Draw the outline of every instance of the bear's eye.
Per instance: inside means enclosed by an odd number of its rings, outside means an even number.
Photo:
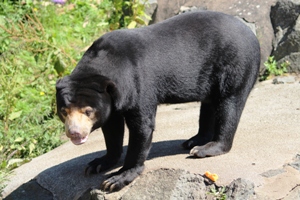
[[[65,107],[62,107],[60,111],[63,116],[67,116],[67,112]]]
[[[84,112],[86,116],[90,117],[94,110],[90,107],[88,107],[84,110],[86,111]]]

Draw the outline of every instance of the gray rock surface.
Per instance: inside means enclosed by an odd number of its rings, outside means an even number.
[[[271,190],[275,195],[274,196],[270,196],[266,199],[272,199],[293,200],[300,199],[300,179],[299,175],[300,169],[300,154],[297,154],[292,160],[290,163],[284,164],[281,168],[274,170],[269,170],[261,174],[264,177],[266,177],[266,181],[265,185],[262,189],[269,191]],[[257,190],[259,194],[264,193],[266,192],[261,189]],[[255,197],[258,199],[265,199],[261,196],[259,195]],[[295,185],[292,188],[291,185]],[[287,192],[283,191],[288,191],[288,194]]]
[[[288,72],[295,72],[299,74],[300,70],[300,52],[295,52],[297,53],[290,53],[290,54],[285,56],[277,62],[279,66],[283,63],[287,62],[290,64],[287,67]]]
[[[131,185],[123,195],[117,198],[124,200],[168,200],[166,199],[175,200],[181,199],[188,200],[193,200],[212,199],[226,195],[227,199],[238,200],[238,199],[247,200],[255,197],[254,184],[249,181],[240,178],[233,181],[228,187],[227,186],[222,194],[214,194],[210,188],[214,188],[217,191],[221,191],[220,188],[221,188],[199,174],[194,174],[184,170],[178,169],[170,169],[163,168],[154,170],[142,175],[136,180]],[[100,200],[109,199],[103,191],[96,189],[89,189],[77,200]]]
[[[275,5],[271,6],[270,18],[273,26],[273,28],[275,32],[279,31],[276,29],[280,28],[280,29],[285,31],[285,32],[293,26],[294,26],[296,21],[299,16],[300,8],[300,1],[298,0],[278,0]]]
[[[88,190],[81,195],[78,199],[79,200],[105,200],[105,193],[102,191],[98,189],[94,189],[90,188]]]
[[[124,195],[128,195],[135,190],[137,196],[140,189],[140,196],[146,191],[161,191],[156,185],[156,181],[169,182],[168,194],[185,195],[192,191],[178,191],[174,193],[177,184],[187,183],[193,185],[193,179],[196,185],[201,181],[200,175],[208,171],[218,174],[219,178],[216,183],[219,186],[227,186],[234,180],[241,178],[251,182],[255,185],[254,192],[258,199],[281,199],[286,198],[290,195],[297,195],[300,178],[300,172],[297,167],[299,150],[300,142],[299,122],[300,118],[300,86],[299,79],[295,83],[274,85],[271,80],[256,85],[247,102],[234,141],[232,150],[225,155],[200,159],[190,159],[188,152],[180,147],[182,142],[195,134],[198,128],[199,103],[193,103],[169,105],[161,105],[158,109],[152,148],[145,164],[146,168],[142,176],[118,192],[109,194],[99,192],[99,187],[101,183],[110,173],[119,169],[123,162],[125,157],[110,171],[88,177],[84,177],[84,170],[87,163],[95,158],[105,154],[105,143],[100,129],[90,135],[89,139],[84,145],[76,146],[69,142],[27,163],[16,169],[8,182],[3,194],[6,199],[44,199],[85,199],[84,197],[92,199],[119,199]],[[261,175],[266,171],[283,168],[285,172],[272,176],[266,177]],[[124,153],[127,149],[128,133],[126,130],[124,145]],[[155,171],[161,168],[168,168],[173,170],[161,172]],[[181,173],[183,169],[189,175],[182,178]],[[139,188],[138,184],[150,184],[146,187]],[[165,174],[164,178],[156,178],[161,174]],[[199,183],[199,190],[203,185]],[[175,174],[170,176],[169,171]],[[92,193],[90,196],[83,196]]]
[[[269,170],[261,174],[263,177],[269,178],[275,176],[279,174],[281,174],[285,172],[287,172],[283,169],[273,169],[275,170],[271,169],[273,170]]]
[[[204,183],[204,179],[201,175],[197,174],[193,174],[183,170],[177,169],[158,169],[160,170],[151,171],[146,174],[141,176],[122,197],[122,200],[152,200],[181,199],[205,199],[207,191]]]
[[[299,200],[300,198],[300,183],[297,187],[293,188],[291,192],[285,197],[284,196],[283,200]]]
[[[273,84],[291,84],[296,82],[296,77],[294,76],[284,76],[280,77],[277,77],[273,79]]]
[[[180,10],[178,14],[180,14],[188,12],[192,12],[204,10],[208,10],[205,8],[198,8],[194,6],[190,7],[181,6],[180,9]],[[255,23],[248,22],[247,20],[238,16],[235,17],[247,25],[256,36],[256,28]]]
[[[199,10],[210,10],[222,12],[235,16],[237,16],[247,23],[252,30],[256,29],[257,37],[260,42],[262,55],[261,60],[261,73],[263,73],[265,68],[263,64],[268,58],[268,57],[273,55],[278,62],[278,65],[286,62],[290,62],[287,68],[289,72],[300,72],[300,19],[299,15],[300,11],[300,0],[267,0],[263,1],[257,0],[217,0],[213,1],[199,0],[180,0],[176,1],[162,0],[158,0],[158,5],[150,23],[156,23],[180,13]]]
[[[279,0],[275,5],[271,7],[271,11],[270,15],[272,24],[274,30],[275,38],[273,42],[273,50],[272,54],[278,62],[280,66],[280,64],[287,61],[289,62],[288,68],[289,72],[300,72],[300,12],[300,0]]]
[[[300,171],[300,154],[297,154],[295,158],[294,157],[294,161],[288,164],[289,165],[296,169],[296,170]]]
[[[149,16],[153,16],[156,11],[158,5],[157,0],[148,0],[148,1],[145,8],[145,14],[147,14]],[[149,24],[150,20],[146,18],[144,18],[145,23],[148,24]]]
[[[153,16],[153,20],[149,23],[156,23],[173,16],[183,11],[183,7],[186,10],[196,10],[196,8],[202,10],[209,10],[223,12],[234,16],[238,16],[246,21],[250,23],[254,23],[256,27],[256,33],[261,45],[261,51],[262,55],[261,64],[262,72],[264,68],[263,62],[264,63],[270,55],[272,51],[272,41],[274,37],[274,33],[270,19],[270,10],[272,5],[275,4],[276,0],[263,0],[265,1],[257,0],[216,0],[212,1],[202,0],[179,0],[175,1],[165,0],[158,0],[158,6],[156,11]]]
[[[247,180],[239,178],[239,179],[233,181],[228,187],[226,194],[228,200],[245,200],[253,198],[255,195],[254,188],[254,184],[251,182]]]

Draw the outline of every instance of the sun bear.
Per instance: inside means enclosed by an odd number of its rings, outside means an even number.
[[[156,24],[141,28],[126,30],[118,30],[107,33],[95,41],[85,53],[71,74],[57,81],[56,89],[57,107],[59,117],[65,124],[66,134],[75,145],[84,143],[92,131],[101,127],[103,132],[107,151],[106,155],[91,161],[86,169],[86,174],[101,172],[115,165],[122,154],[125,122],[129,130],[129,144],[123,167],[102,183],[101,188],[107,191],[117,191],[135,179],[144,170],[144,164],[151,146],[152,135],[155,128],[155,118],[158,104],[167,103],[180,103],[196,101],[201,102],[198,134],[181,144],[184,148],[191,149],[190,154],[196,157],[214,156],[226,153],[231,149],[235,133],[247,98],[256,81],[259,72],[260,62],[260,46],[256,37],[248,27],[235,17],[216,12],[206,11],[198,11],[179,15]]]

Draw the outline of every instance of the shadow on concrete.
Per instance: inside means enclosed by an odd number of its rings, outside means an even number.
[[[107,178],[112,171],[106,171],[99,174],[94,174],[87,177],[83,174],[88,163],[98,157],[105,156],[106,150],[96,152],[77,157],[47,169],[41,172],[33,179],[19,187],[4,199],[7,200],[16,199],[29,200],[42,199],[46,200],[55,198],[60,199],[72,199],[77,198],[87,190],[91,188],[99,188],[100,184]],[[185,140],[171,140],[169,141],[153,142],[147,161],[155,158],[180,154],[187,154],[188,151],[182,148],[181,144]],[[112,170],[114,171],[123,165],[124,160],[128,146],[123,146],[123,156],[117,164]],[[59,152],[57,152],[57,156],[59,156]],[[39,163],[36,163],[37,166]]]
[[[181,144],[186,140],[170,140],[166,141],[154,142],[148,156],[147,160],[149,160],[159,157],[169,156],[181,154],[187,154],[188,156],[189,151],[181,147]]]

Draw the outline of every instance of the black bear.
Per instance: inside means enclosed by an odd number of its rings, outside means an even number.
[[[123,167],[101,184],[102,190],[117,191],[135,179],[144,170],[144,164],[151,146],[152,135],[155,127],[155,120],[157,105],[161,103],[181,103],[195,101],[201,101],[199,125],[199,130],[196,135],[182,144],[184,148],[191,149],[190,154],[196,157],[214,156],[226,153],[231,149],[234,137],[246,100],[257,78],[260,65],[260,48],[257,38],[248,27],[235,17],[216,12],[206,11],[198,11],[179,15],[154,25],[130,30],[117,30],[104,35],[94,42],[90,48],[86,51],[74,70],[70,75],[58,80],[56,87],[57,108],[59,117],[65,124],[66,134],[74,144],[81,144],[86,141],[90,132],[101,127],[104,135],[107,151],[106,155],[91,161],[86,169],[87,174],[98,173],[111,167],[117,163],[122,153],[125,121],[129,131],[129,144]]]

